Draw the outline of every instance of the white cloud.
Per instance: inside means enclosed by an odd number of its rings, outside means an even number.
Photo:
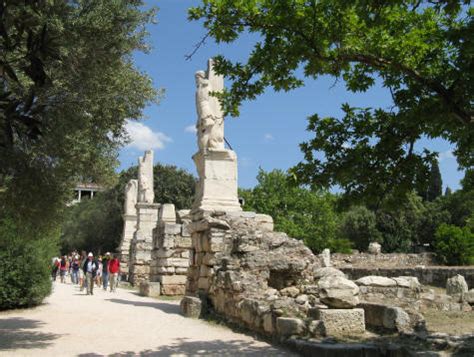
[[[197,131],[195,124],[191,124],[191,125],[186,126],[184,130],[185,132],[192,133],[196,133]]]
[[[455,155],[454,157],[452,150],[446,150],[448,151],[441,152],[438,154],[439,162],[451,159],[455,159]]]
[[[155,132],[149,127],[141,123],[137,122],[128,121],[125,126],[126,131],[129,137],[130,141],[127,146],[128,147],[135,148],[139,150],[159,149],[163,149],[167,143],[171,142],[173,140],[171,138],[160,132]]]
[[[264,140],[267,142],[274,140],[274,136],[270,133],[266,133],[265,135],[264,133]]]

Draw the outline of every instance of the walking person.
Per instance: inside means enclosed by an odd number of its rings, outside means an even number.
[[[84,268],[85,264],[87,261],[86,252],[82,250],[81,255],[80,265],[79,274],[79,279],[80,291],[83,291],[86,286],[85,272]]]
[[[78,260],[79,256],[77,255],[76,254],[73,258],[71,266],[71,279],[73,284],[78,284],[79,280],[79,262]]]
[[[68,268],[68,264],[66,255],[61,258],[60,265],[60,279],[61,283],[66,283],[66,275]]]
[[[102,283],[102,258],[100,255],[97,261],[97,269],[96,273],[95,282],[97,287],[100,287]]]
[[[115,292],[118,284],[118,276],[120,269],[120,262],[115,254],[114,254],[108,265],[109,274],[110,282],[110,290],[111,292]]]
[[[110,252],[107,252],[105,256],[103,257],[102,262],[102,276],[103,288],[106,292],[108,286],[109,278],[109,263],[111,259],[111,255]]]
[[[52,277],[53,281],[56,281],[57,274],[60,266],[60,263],[59,258],[55,257],[54,259],[53,257],[52,273]]]
[[[93,254],[90,252],[84,265],[84,273],[86,278],[87,290],[87,295],[93,295],[93,293],[94,279],[98,268],[98,264],[93,258]]]

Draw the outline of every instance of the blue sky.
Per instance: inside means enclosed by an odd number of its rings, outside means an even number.
[[[197,150],[196,138],[192,129],[196,121],[194,72],[206,68],[207,59],[219,54],[234,60],[244,60],[251,49],[252,38],[245,38],[232,45],[217,45],[211,39],[195,53],[191,60],[185,60],[185,55],[191,53],[206,32],[199,22],[187,22],[187,8],[200,3],[196,0],[160,0],[148,2],[159,7],[157,16],[158,24],[149,26],[151,51],[147,54],[137,53],[135,59],[136,67],[152,76],[156,88],[165,88],[165,95],[159,104],[145,108],[145,119],[140,122],[129,123],[127,127],[132,142],[119,152],[120,170],[136,164],[139,156],[148,148],[154,148],[156,162],[175,165],[196,174],[191,157]],[[388,107],[391,103],[388,91],[378,86],[365,93],[355,94],[347,91],[342,82],[334,84],[334,78],[325,77],[314,81],[307,81],[306,86],[287,93],[275,93],[271,89],[254,101],[242,103],[240,118],[228,118],[225,123],[225,136],[238,155],[239,169],[239,186],[248,188],[255,185],[259,167],[269,171],[276,168],[285,170],[302,160],[299,144],[311,137],[306,131],[307,117],[315,113],[324,116],[341,116],[340,105],[346,102],[354,106],[375,107]],[[440,152],[440,166],[444,185],[455,189],[459,188],[459,180],[463,177],[451,152],[452,146],[444,140],[420,141],[421,146]]]

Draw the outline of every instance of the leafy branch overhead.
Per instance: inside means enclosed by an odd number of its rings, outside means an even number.
[[[415,187],[423,191],[435,153],[417,150],[416,142],[421,138],[443,138],[456,145],[455,154],[461,167],[468,168],[474,166],[473,54],[473,9],[467,0],[441,0],[437,1],[407,0],[384,1],[304,0],[255,0],[249,1],[203,0],[201,6],[189,9],[189,19],[203,21],[208,34],[218,42],[233,42],[246,33],[255,33],[258,39],[245,63],[233,62],[221,56],[217,57],[216,69],[232,81],[230,89],[221,96],[227,114],[237,116],[240,103],[254,99],[270,86],[279,91],[288,91],[304,85],[304,81],[326,75],[344,79],[347,90],[355,92],[368,90],[378,79],[391,94],[394,104],[393,108],[351,108],[347,103],[343,107],[345,115],[342,119],[320,117],[316,114],[309,118],[308,130],[315,132],[315,138],[301,145],[306,160],[293,169],[295,176],[302,182],[317,186],[339,185],[349,194],[370,196],[392,190],[393,186],[404,192]]]
[[[124,129],[125,120],[139,119],[146,104],[156,99],[158,93],[153,87],[149,77],[135,68],[131,55],[136,50],[147,51],[145,26],[154,18],[154,10],[142,11],[142,1],[119,0],[27,1],[8,0],[0,2],[0,163],[0,202],[9,202],[9,208],[0,203],[0,213],[7,209],[18,213],[22,218],[33,217],[30,222],[48,222],[46,216],[56,212],[69,198],[65,196],[77,180],[103,182],[113,176],[117,149],[126,139]]]

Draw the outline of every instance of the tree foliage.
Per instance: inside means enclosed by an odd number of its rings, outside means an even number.
[[[370,242],[382,242],[382,236],[377,227],[377,222],[375,213],[364,206],[354,206],[342,215],[342,219],[340,225],[340,232],[341,236],[352,242],[358,251],[367,251]]]
[[[455,145],[455,154],[461,167],[468,168],[474,166],[474,123],[472,106],[474,91],[472,64],[473,56],[473,11],[466,0],[417,1],[413,0],[380,1],[312,0],[255,0],[249,1],[203,0],[201,5],[189,10],[190,20],[202,20],[208,34],[218,42],[234,42],[245,33],[256,33],[258,38],[246,62],[232,62],[221,56],[216,57],[216,69],[233,81],[231,88],[220,97],[227,113],[238,116],[238,108],[243,100],[254,99],[270,86],[279,91],[288,91],[304,85],[305,79],[316,79],[325,74],[344,80],[347,89],[354,92],[365,91],[374,86],[377,78],[393,97],[393,108],[353,108],[348,104],[343,105],[344,116],[340,118],[329,117],[323,118],[316,114],[309,118],[308,130],[314,133],[314,138],[300,145],[306,160],[294,168],[294,173],[302,182],[316,187],[338,185],[343,188],[348,196],[366,198],[366,202],[382,199],[387,194],[403,194],[415,189],[419,192],[426,192],[430,164],[435,160],[436,154],[427,150],[417,151],[415,145],[421,137],[444,138]]]
[[[449,265],[465,265],[474,264],[474,233],[467,227],[462,227],[462,228],[452,225],[442,224],[437,229],[435,237],[435,247],[438,259],[442,262]]]
[[[125,187],[129,180],[138,178],[138,168],[134,166],[120,173],[117,184],[113,187],[96,195],[94,199],[84,200],[68,209],[67,214],[62,226],[61,243],[61,250],[65,253],[72,251],[73,249],[97,252],[115,251],[119,245],[122,235],[123,222],[122,217],[123,212]],[[173,203],[177,209],[191,208],[195,187],[195,177],[183,170],[171,165],[163,165],[158,163],[154,167],[154,182],[155,202],[164,203]]]
[[[316,252],[320,252],[323,248],[328,248],[347,251],[350,245],[345,241],[338,240],[337,231],[338,216],[335,210],[336,197],[330,193],[320,192],[315,192],[303,187],[293,185],[285,172],[278,170],[267,172],[260,170],[257,179],[258,183],[252,190],[241,190],[240,194],[245,200],[244,209],[271,215],[274,220],[275,230],[285,232],[291,237],[303,240],[307,246]]]
[[[134,67],[131,56],[134,51],[147,49],[145,42],[145,25],[153,19],[153,11],[142,11],[142,1],[125,0],[19,1],[11,0],[0,3],[0,163],[0,203],[18,219],[37,225],[51,224],[67,199],[70,188],[77,181],[106,182],[112,175],[116,160],[116,150],[125,140],[123,125],[126,119],[132,120],[141,118],[143,107],[157,96],[149,78]]]

